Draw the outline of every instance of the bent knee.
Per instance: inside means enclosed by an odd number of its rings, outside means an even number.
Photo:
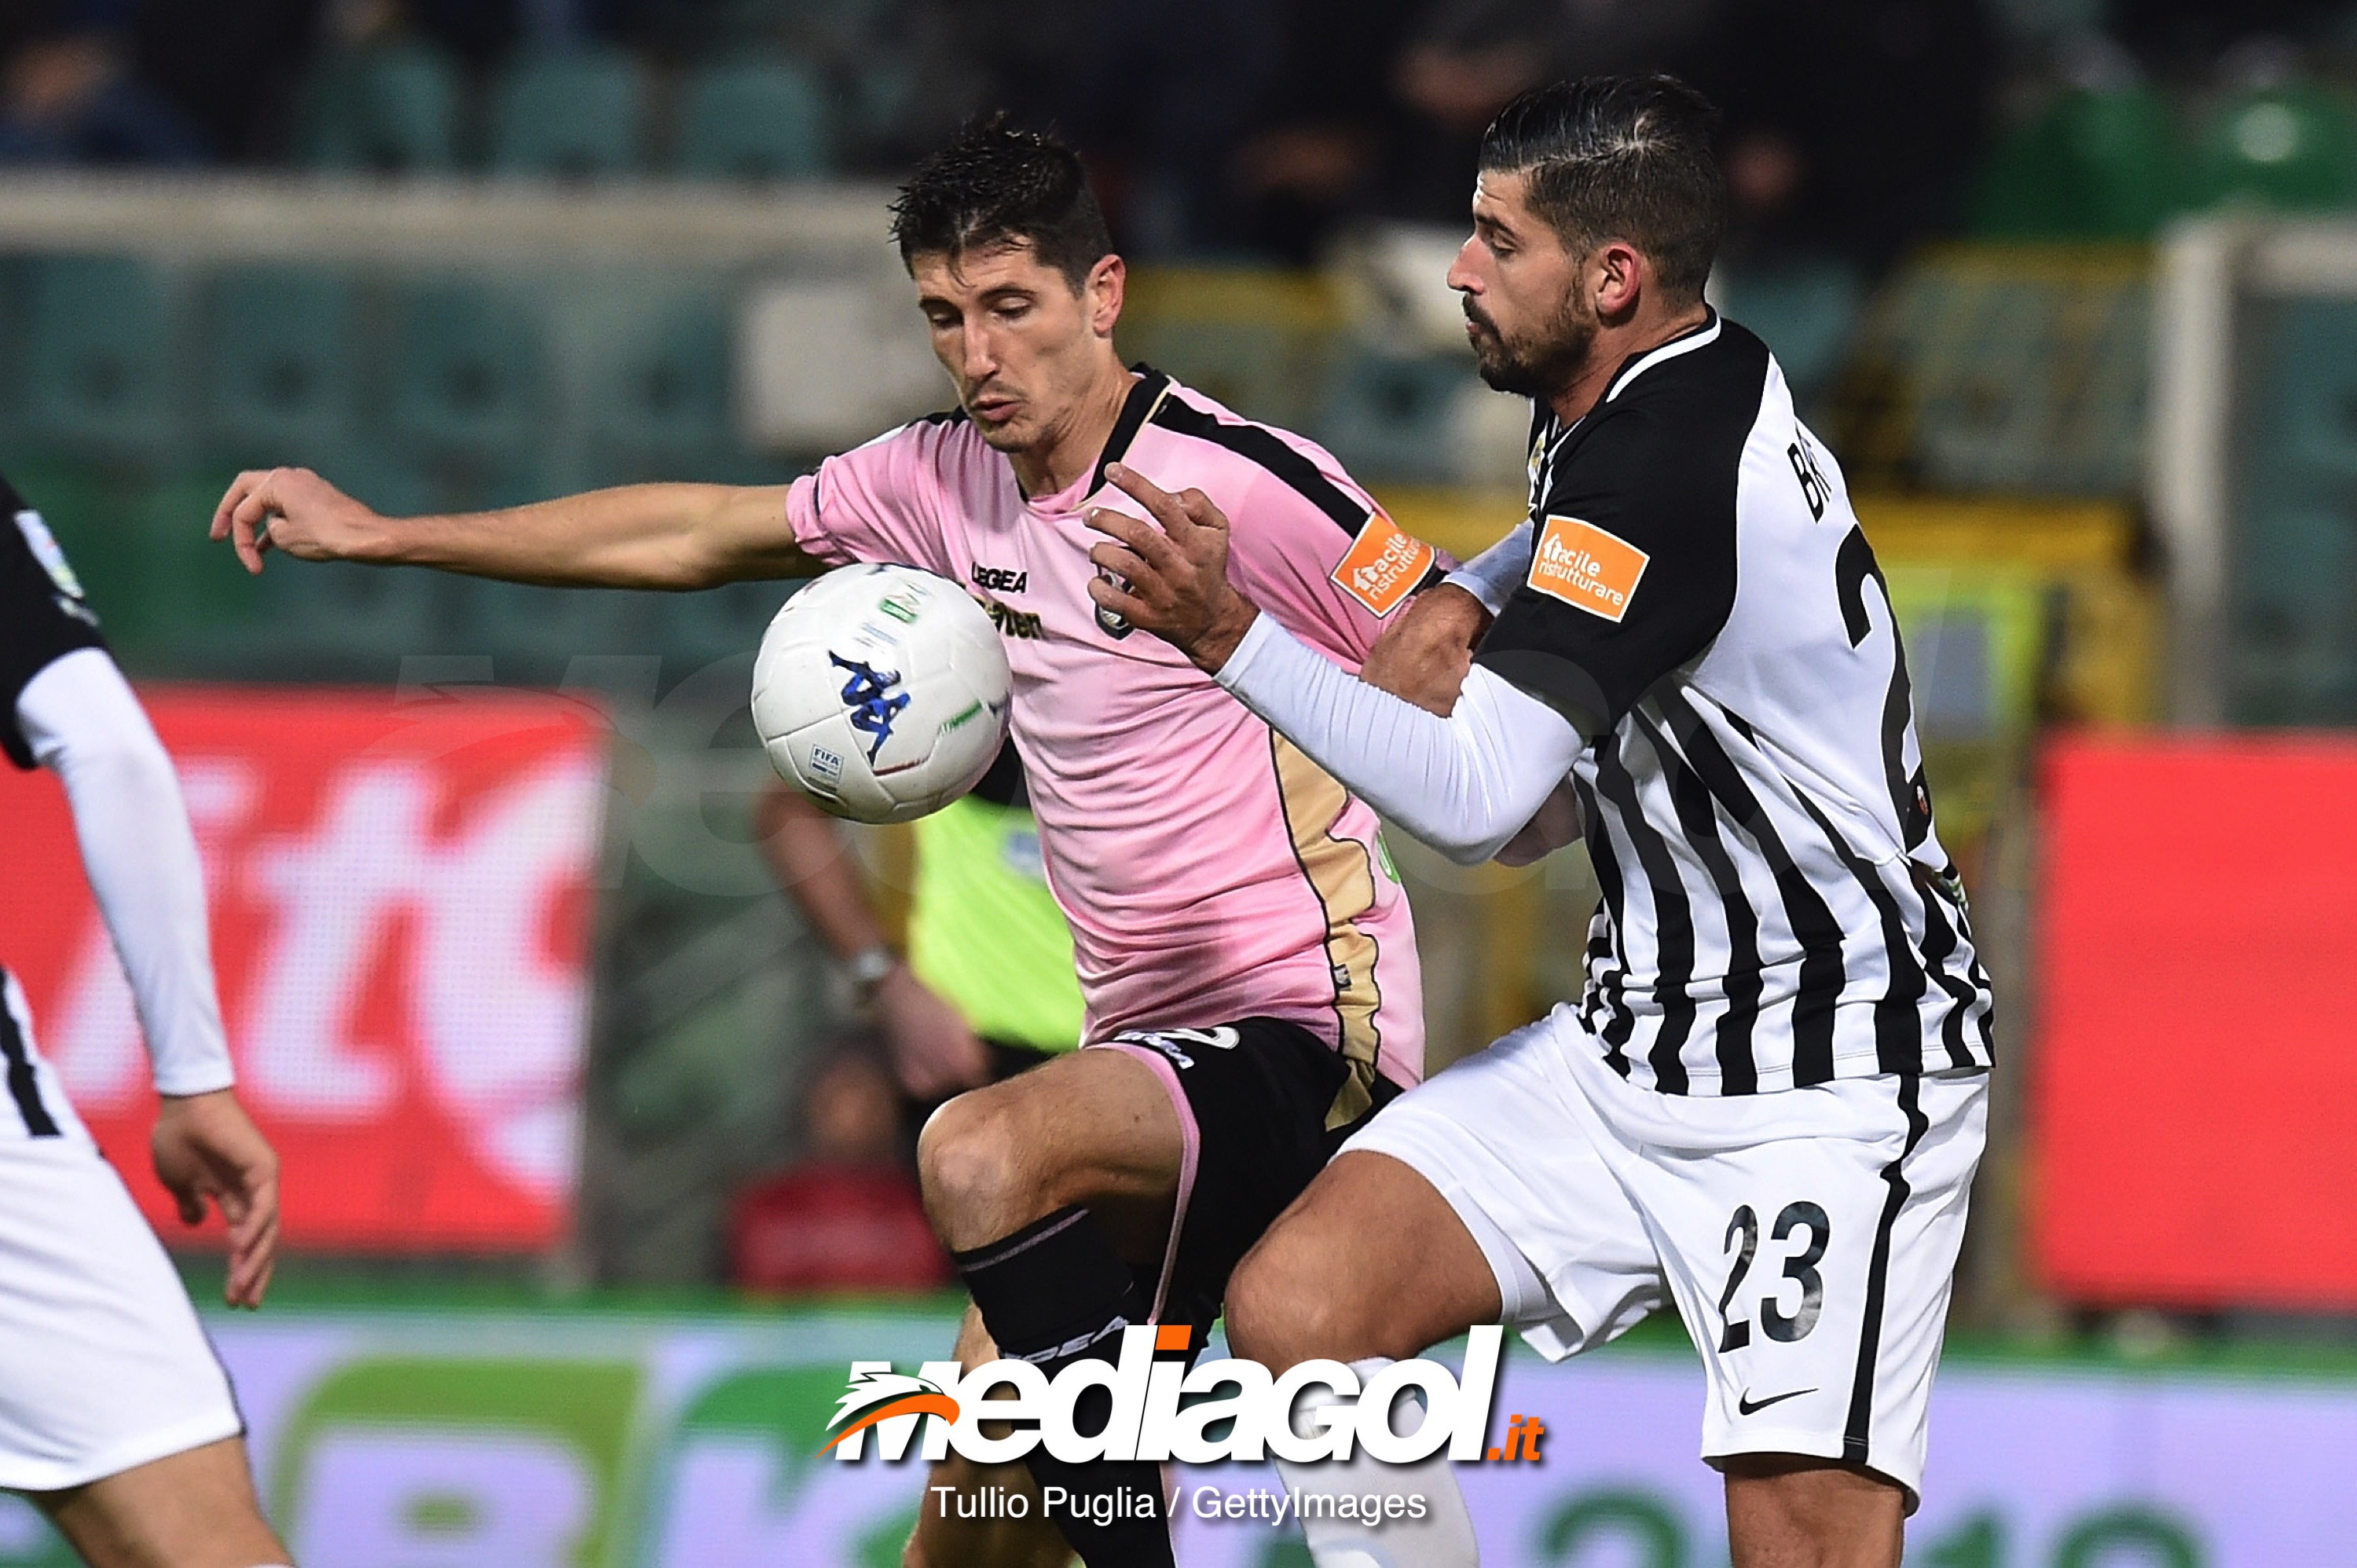
[[[1248,1256],[1231,1280],[1224,1310],[1230,1341],[1239,1354],[1275,1369],[1316,1359],[1352,1361],[1372,1356],[1398,1354],[1388,1343],[1372,1304],[1335,1290],[1336,1283],[1283,1248],[1260,1247]]]
[[[920,1134],[918,1155],[920,1177],[928,1206],[937,1214],[960,1212],[1000,1197],[1023,1180],[1016,1140],[1010,1136],[1003,1122],[979,1096],[969,1094],[954,1098],[933,1112]]]

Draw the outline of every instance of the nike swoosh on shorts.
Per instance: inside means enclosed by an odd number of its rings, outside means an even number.
[[[1748,1389],[1738,1400],[1738,1414],[1748,1416],[1778,1403],[1818,1391],[1813,1387],[1774,1395],[1755,1402],[1749,1396]]]

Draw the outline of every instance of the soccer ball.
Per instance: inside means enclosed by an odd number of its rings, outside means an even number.
[[[754,670],[751,711],[758,734],[778,773],[833,815],[867,823],[900,822],[931,813],[966,793],[990,768],[1006,736],[1012,677],[997,632],[984,609],[953,581],[903,565],[864,564],[831,571],[790,597],[765,631]]]

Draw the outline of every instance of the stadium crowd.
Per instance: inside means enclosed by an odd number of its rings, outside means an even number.
[[[784,59],[812,70],[826,99],[831,165],[849,174],[891,174],[974,108],[1003,103],[1060,126],[1088,152],[1125,250],[1140,257],[1309,262],[1339,228],[1366,217],[1454,221],[1472,142],[1498,107],[1521,88],[1555,77],[1648,67],[1671,68],[1701,85],[1726,109],[1725,156],[1738,209],[1733,256],[1825,250],[1874,272],[1914,240],[1956,223],[1976,159],[2000,124],[2023,117],[2055,86],[2142,76],[2197,90],[2230,77],[2331,70],[2357,37],[2346,6],[2319,0],[1831,0],[1799,7],[1753,0],[29,0],[0,11],[0,163],[180,166],[315,162],[303,129],[336,59],[395,42],[424,45],[478,88],[518,59],[554,50],[626,50],[658,82],[713,59]]]

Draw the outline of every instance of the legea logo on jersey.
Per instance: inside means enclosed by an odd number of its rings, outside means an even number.
[[[1349,551],[1330,575],[1331,579],[1378,618],[1385,618],[1413,592],[1434,561],[1433,548],[1397,527],[1381,510],[1372,511]]]
[[[1020,1359],[998,1359],[964,1373],[954,1361],[926,1362],[918,1377],[897,1373],[885,1362],[854,1362],[823,1451],[846,1463],[864,1458],[871,1427],[883,1460],[903,1460],[915,1446],[930,1463],[954,1452],[979,1465],[1012,1464],[1041,1444],[1064,1462],[1146,1460],[1205,1465],[1224,1460],[1348,1460],[1360,1447],[1381,1463],[1411,1464],[1445,1450],[1455,1463],[1516,1456],[1483,1447],[1496,1387],[1502,1329],[1490,1325],[1470,1330],[1461,1376],[1437,1361],[1421,1359],[1393,1363],[1362,1384],[1351,1367],[1331,1360],[1309,1360],[1276,1375],[1256,1361],[1230,1359],[1187,1367],[1183,1360],[1157,1359],[1157,1349],[1184,1351],[1189,1331],[1184,1326],[1127,1326],[1115,1361],[1078,1361],[1050,1379],[1039,1366]],[[1078,1432],[1072,1413],[1083,1392],[1099,1387],[1111,1392],[1111,1418],[1092,1435]],[[1305,1411],[1296,1406],[1312,1388],[1336,1396]],[[985,1436],[984,1423],[1006,1433]]]
[[[1651,558],[1647,553],[1606,531],[1582,520],[1552,514],[1544,521],[1528,581],[1532,589],[1618,624],[1622,618]]]

